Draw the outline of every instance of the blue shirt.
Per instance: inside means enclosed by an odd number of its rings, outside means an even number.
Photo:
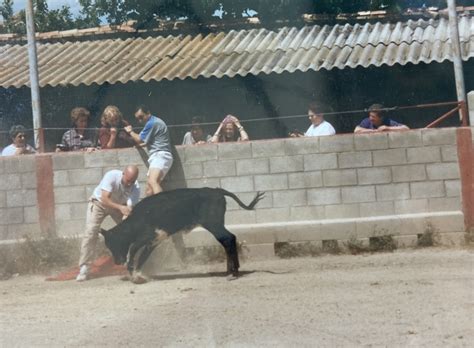
[[[169,133],[166,125],[163,120],[155,116],[151,116],[140,133],[139,136],[142,141],[146,144],[148,151],[150,155],[156,152],[161,151],[171,152]]]
[[[366,117],[368,118],[363,119],[359,126],[359,127],[367,129],[375,129],[379,128],[379,126],[375,126],[370,120],[370,118]],[[403,125],[395,121],[388,118],[385,118],[383,121],[382,125],[393,127],[398,127],[403,126]]]

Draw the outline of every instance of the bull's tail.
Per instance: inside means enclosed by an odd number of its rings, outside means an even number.
[[[264,198],[264,196],[265,192],[257,192],[256,196],[254,198],[250,203],[249,205],[246,205],[233,193],[223,189],[219,189],[222,193],[224,196],[228,196],[234,199],[239,205],[241,207],[247,210],[253,210],[256,205],[260,200]]]

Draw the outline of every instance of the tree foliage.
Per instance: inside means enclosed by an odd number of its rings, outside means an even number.
[[[427,6],[446,7],[446,0],[78,0],[81,7],[80,13],[74,18],[68,6],[63,6],[59,9],[49,10],[46,0],[34,0],[36,31],[47,31],[98,26],[102,23],[120,24],[130,20],[135,20],[138,28],[148,28],[157,26],[160,20],[172,20],[181,19],[205,25],[211,21],[226,21],[243,18],[255,14],[264,22],[270,22],[278,20],[297,20],[304,13],[327,14],[352,13],[360,11],[385,9],[396,13],[406,8]],[[0,4],[0,14],[3,18],[3,32],[13,32],[24,31],[24,11],[14,15],[12,8],[14,0],[2,0]],[[458,5],[471,5],[474,0],[457,0]]]

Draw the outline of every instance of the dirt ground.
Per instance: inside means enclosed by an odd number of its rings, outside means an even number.
[[[77,346],[212,347],[281,347],[300,346],[310,347],[359,346],[402,346],[451,347],[474,346],[474,253],[472,249],[449,249],[432,248],[361,255],[329,255],[312,258],[279,259],[260,261],[247,261],[242,263],[243,277],[230,282],[219,274],[226,267],[222,263],[205,266],[191,266],[180,272],[162,274],[147,284],[137,285],[119,280],[117,276],[101,278],[81,283],[73,281],[47,282],[40,276],[22,276],[0,282],[0,347],[28,346],[71,347]]]

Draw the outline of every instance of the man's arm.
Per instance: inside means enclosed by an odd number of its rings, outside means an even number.
[[[360,133],[358,134],[367,133],[378,132],[376,131],[378,130],[365,128],[358,126],[357,125],[354,131],[354,133]]]
[[[379,127],[379,131],[403,131],[410,130],[408,129],[410,128],[405,125],[401,124],[397,126],[383,126]]]
[[[141,140],[140,135],[134,132],[132,127],[133,126],[129,125],[123,128],[127,134],[129,134],[136,144],[142,146],[146,144]]]
[[[122,215],[127,216],[131,213],[131,208],[126,205],[122,205],[114,202],[111,198],[111,192],[105,191],[107,190],[102,190],[101,193],[101,203],[105,206],[112,209],[118,210]]]

